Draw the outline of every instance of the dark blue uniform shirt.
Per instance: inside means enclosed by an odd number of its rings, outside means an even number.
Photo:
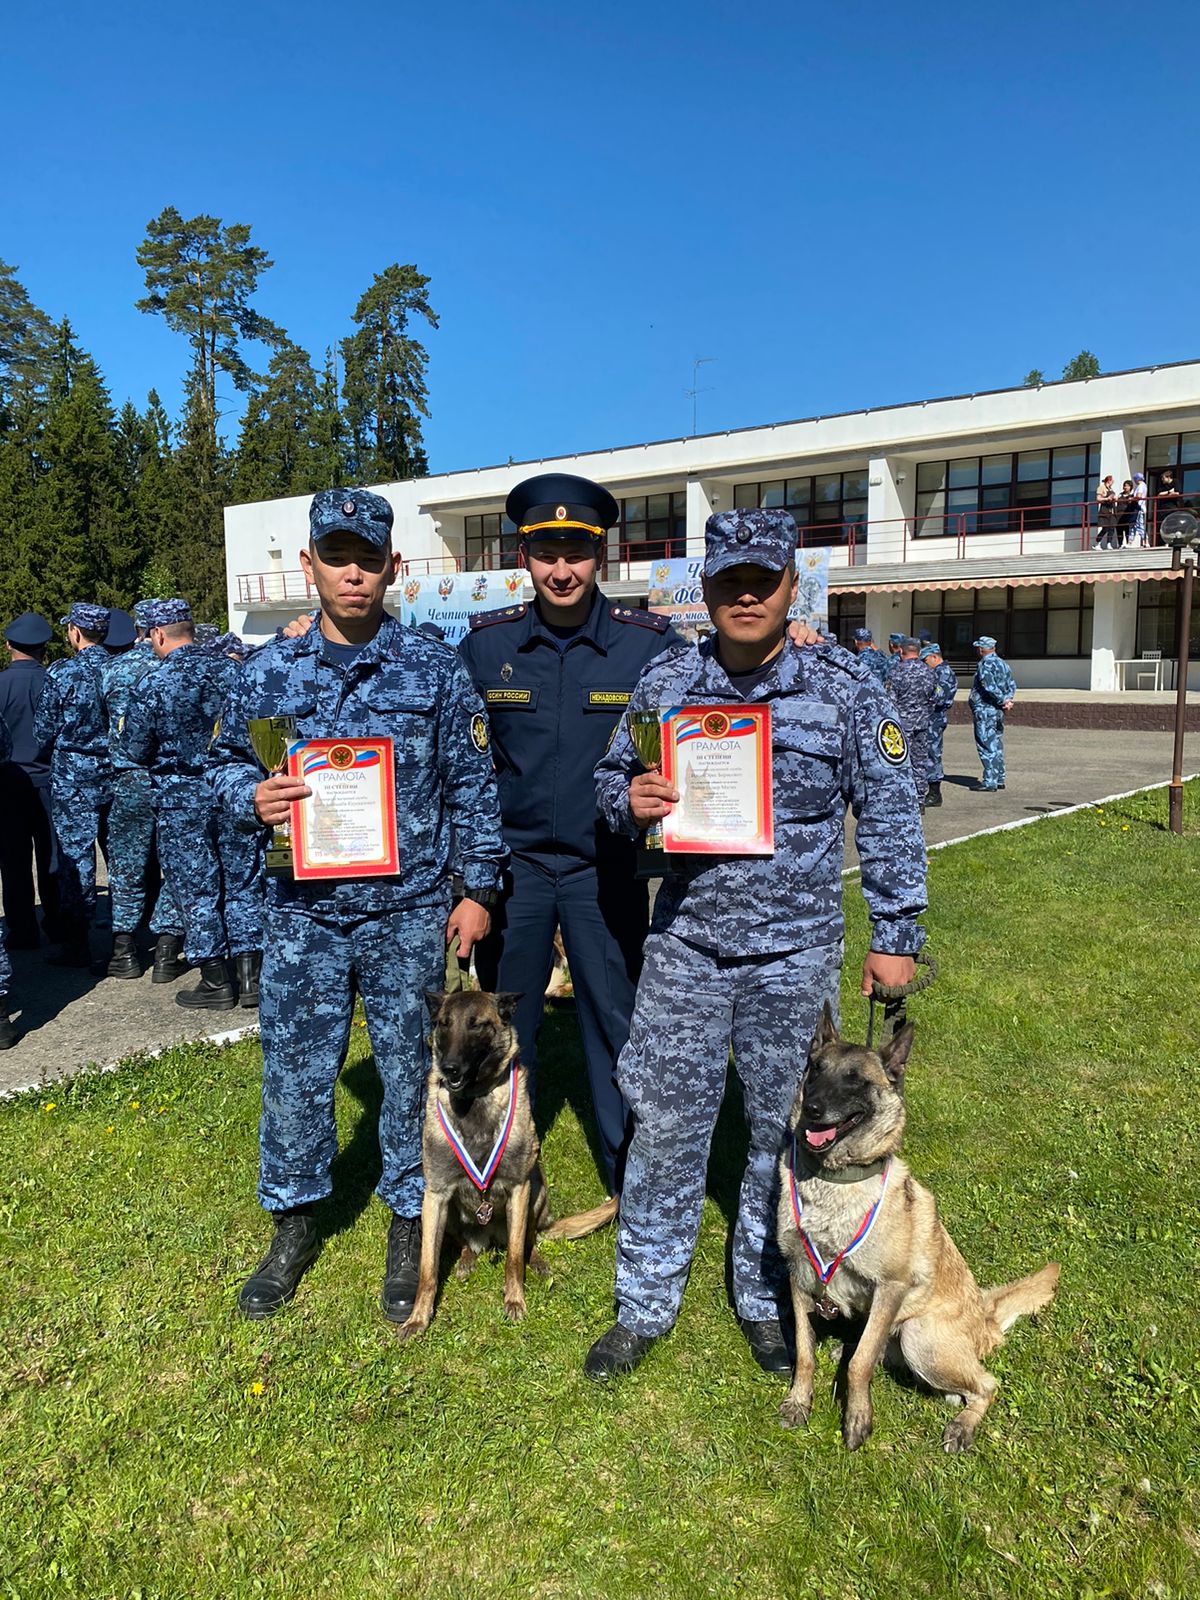
[[[558,867],[632,853],[632,843],[613,836],[596,814],[593,775],[645,666],[669,647],[684,644],[665,617],[612,602],[597,590],[587,622],[569,639],[558,637],[543,623],[534,605],[520,605],[475,617],[459,651],[485,703],[490,725],[505,840],[513,854]]]
[[[34,786],[40,788],[48,786],[50,772],[49,759],[34,736],[34,714],[46,678],[46,668],[39,663],[15,660],[8,669],[0,673],[0,717],[8,727],[12,740],[11,760],[27,773]]]

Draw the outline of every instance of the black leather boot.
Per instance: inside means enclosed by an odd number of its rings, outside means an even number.
[[[12,1047],[17,1041],[18,1035],[9,1015],[7,999],[0,998],[0,1050]]]
[[[275,1234],[269,1249],[239,1293],[238,1308],[242,1315],[252,1321],[270,1317],[292,1299],[305,1271],[319,1253],[320,1244],[315,1220],[305,1208],[275,1215]]]
[[[238,1004],[244,1008],[257,1008],[259,1003],[259,978],[261,970],[262,956],[260,952],[239,953],[236,958],[236,977],[238,992]]]
[[[941,781],[936,782],[930,782],[925,803],[927,807],[939,807],[943,805],[943,800],[941,792]]]
[[[177,936],[162,934],[157,937],[153,961],[152,984],[163,984],[175,981],[187,970],[188,964],[182,954],[182,939]]]
[[[176,995],[176,1004],[187,1008],[224,1010],[233,1009],[237,1003],[237,996],[231,979],[227,962],[223,959],[202,961],[200,981],[195,989],[182,991]]]
[[[584,1374],[593,1379],[603,1379],[628,1373],[636,1367],[657,1341],[655,1337],[637,1335],[618,1322],[592,1344],[584,1363]]]
[[[388,1236],[386,1265],[380,1303],[384,1316],[391,1321],[404,1323],[412,1312],[418,1281],[421,1244],[421,1218],[393,1215]]]
[[[132,934],[119,933],[114,936],[113,951],[106,970],[108,977],[137,979],[141,974],[141,967],[135,939]]]
[[[740,1326],[747,1343],[756,1361],[764,1371],[775,1373],[787,1373],[793,1369],[793,1357],[787,1343],[780,1322],[776,1319],[760,1320],[740,1319]]]

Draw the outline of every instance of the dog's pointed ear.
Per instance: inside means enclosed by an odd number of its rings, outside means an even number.
[[[511,1023],[515,1015],[516,1008],[523,995],[518,992],[497,992],[492,996],[498,1014],[504,1023]]]
[[[892,1037],[879,1053],[884,1070],[893,1087],[898,1091],[902,1089],[906,1064],[910,1053],[914,1035],[914,1024],[908,1020]]]
[[[425,991],[425,999],[432,1023],[436,1024],[441,1009],[447,997],[446,992]]]
[[[824,1048],[838,1041],[839,1035],[834,1021],[830,1004],[827,999],[824,1004],[821,1017],[809,1048],[810,1060]]]

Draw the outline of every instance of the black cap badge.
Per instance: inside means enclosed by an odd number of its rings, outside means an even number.
[[[355,501],[351,499],[347,499],[343,504],[342,509],[344,515],[348,517],[353,517],[357,511],[357,506]]]
[[[750,542],[751,536],[751,530],[744,526],[739,528],[736,533],[736,539],[739,544],[744,545]]]

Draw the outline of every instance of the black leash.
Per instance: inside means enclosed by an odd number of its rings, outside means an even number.
[[[924,974],[916,975],[909,983],[902,985],[885,985],[873,980],[869,1001],[869,1010],[866,1043],[867,1048],[874,1048],[876,1005],[882,1005],[884,1022],[891,1025],[886,1029],[888,1039],[905,1024],[907,998],[926,990],[936,979],[938,971],[936,962],[932,955],[922,952],[913,957],[915,963],[928,969]]]

